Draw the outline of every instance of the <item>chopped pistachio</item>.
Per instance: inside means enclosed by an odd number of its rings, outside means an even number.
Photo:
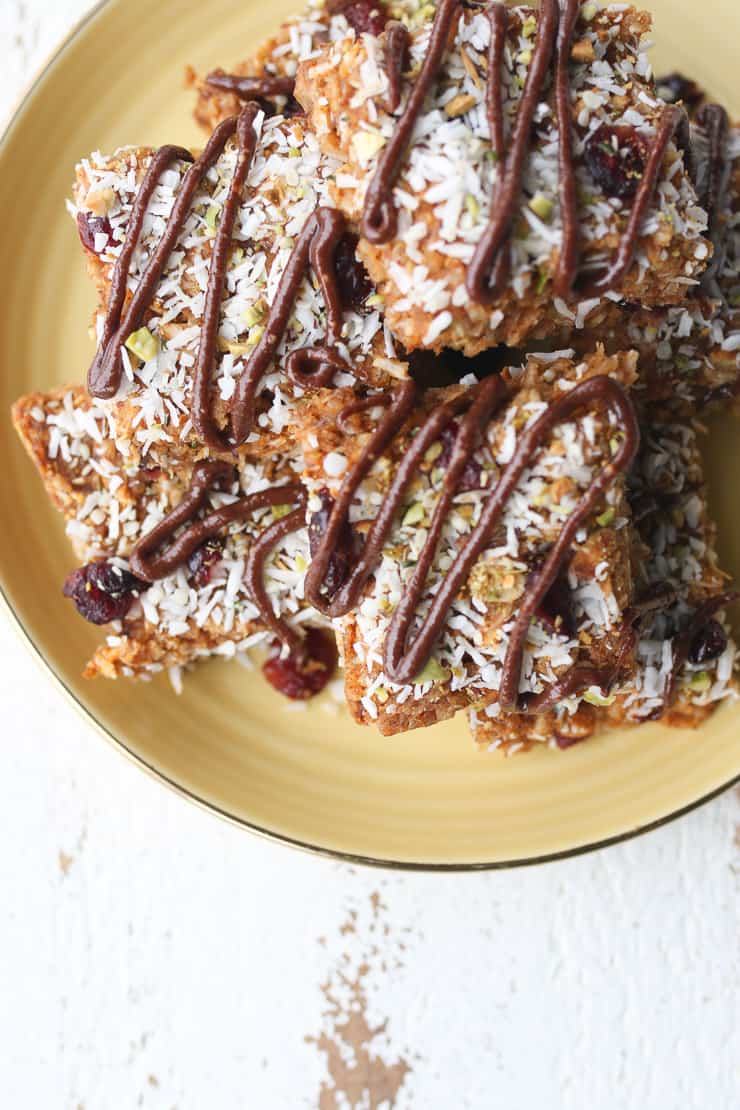
[[[471,94],[458,94],[449,101],[444,107],[446,115],[451,119],[460,117],[477,104],[477,99],[475,95]]]
[[[606,696],[596,689],[592,687],[587,690],[583,696],[583,700],[594,706],[601,707],[606,707],[612,705],[615,700],[615,695],[610,695]]]
[[[423,684],[429,682],[443,682],[449,679],[450,673],[448,669],[443,666],[433,655],[419,674],[415,677],[414,684]]]
[[[296,553],[294,560],[295,569],[301,574],[305,573],[308,565],[305,559],[301,553]]]
[[[532,58],[532,49],[527,49],[520,52],[517,56],[516,61],[524,65],[530,65]]]
[[[424,456],[424,463],[430,465],[443,453],[443,445],[439,442],[434,442],[427,450]]]
[[[700,671],[692,676],[689,682],[689,686],[692,691],[699,693],[706,692],[711,686],[711,678],[708,672],[704,671]]]
[[[596,522],[600,527],[604,528],[610,525],[613,521],[616,515],[616,511],[614,507],[610,506],[602,513],[596,517]]]
[[[544,270],[540,270],[538,276],[536,287],[536,293],[540,294],[544,291],[549,279],[549,274]]]
[[[467,194],[465,198],[465,207],[469,214],[475,219],[479,215],[480,209],[480,204],[476,197],[471,194]]]
[[[535,17],[531,16],[523,21],[521,32],[523,36],[529,38],[535,31],[537,27],[537,21]]]
[[[588,0],[590,1],[582,5],[580,13],[582,19],[586,22],[590,22],[599,12],[599,5],[593,0]]]
[[[205,216],[205,221],[206,225],[211,232],[214,234],[219,220],[220,210],[217,206],[212,205],[208,209]]]
[[[278,504],[271,507],[272,520],[277,521],[289,515],[293,509],[293,506],[289,504]]]
[[[242,320],[250,328],[261,320],[263,316],[263,310],[256,305],[254,305],[247,308],[242,314]]]
[[[384,704],[388,701],[389,697],[388,691],[382,685],[377,687],[374,693],[375,698],[380,704]]]
[[[289,158],[299,158],[301,155],[301,151],[297,148],[290,147],[288,153]]]
[[[226,342],[224,345],[226,351],[235,356],[243,355],[249,353],[254,345],[249,342]]]
[[[553,206],[553,202],[542,193],[537,193],[529,202],[529,208],[541,219],[545,221],[549,220],[552,214]]]
[[[247,342],[249,346],[255,346],[261,338],[265,330],[263,326],[259,325],[255,325],[250,329]]]
[[[159,346],[157,340],[148,328],[144,327],[132,333],[125,342],[125,347],[143,362],[148,362],[155,358],[159,350]]]
[[[375,306],[382,306],[384,303],[384,299],[380,293],[374,293],[366,298],[365,303],[366,306],[374,307]]]
[[[377,132],[359,131],[352,137],[352,146],[354,150],[355,156],[362,165],[366,165],[379,151],[385,144],[385,140],[383,136]]]
[[[424,505],[420,502],[415,502],[407,509],[403,517],[402,522],[403,526],[418,524],[423,521],[425,514]]]

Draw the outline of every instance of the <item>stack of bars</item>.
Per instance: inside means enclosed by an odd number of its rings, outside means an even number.
[[[696,85],[676,74],[656,81],[644,48],[651,17],[625,4],[543,0],[539,8],[410,0],[315,0],[235,71],[190,76],[204,150],[130,147],[81,161],[70,207],[97,293],[96,352],[85,384],[22,398],[14,421],[68,530],[79,563],[63,587],[83,617],[108,629],[85,674],[131,678],[168,670],[179,687],[183,670],[202,658],[267,650],[264,676],[290,698],[305,699],[321,691],[341,662],[348,708],[355,720],[393,735],[466,712],[477,744],[512,752],[543,743],[562,749],[607,727],[653,721],[693,727],[736,692],[736,648],[724,613],[735,597],[718,563],[697,438],[706,408],[732,407],[740,387],[738,240],[740,133]]]

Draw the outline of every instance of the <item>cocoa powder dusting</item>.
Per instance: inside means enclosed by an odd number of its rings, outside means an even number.
[[[343,951],[321,988],[325,1003],[322,1013],[321,1032],[304,1038],[307,1043],[316,1045],[325,1058],[328,1078],[323,1081],[318,1095],[317,1110],[379,1110],[394,1107],[411,1068],[407,1058],[391,1046],[388,1035],[389,1018],[374,1020],[370,1010],[370,996],[378,994],[372,983],[373,977],[387,973],[390,967],[400,969],[404,943],[393,941],[388,923],[382,920],[385,907],[378,892],[374,892],[356,909],[350,909],[338,931],[340,937],[351,937],[356,947],[354,952]]]

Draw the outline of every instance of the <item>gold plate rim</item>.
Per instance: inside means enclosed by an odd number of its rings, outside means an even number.
[[[109,744],[129,761],[155,780],[200,809],[216,816],[232,826],[249,832],[272,843],[299,850],[307,854],[361,866],[405,872],[468,873],[513,869],[566,860],[631,840],[660,828],[692,812],[740,784],[740,773],[701,797],[661,817],[618,834],[552,853],[488,862],[439,863],[396,860],[351,853],[301,840],[261,826],[226,810],[184,786],[150,763],[126,744],[125,740],[106,727],[61,677],[28,630],[6,594],[4,584],[0,580],[0,603],[12,628],[22,641],[33,659],[82,718]],[[116,0],[99,0],[96,4],[78,20],[61,42],[38,68],[18,98],[0,137],[0,158],[14,130],[33,99],[35,92],[57,61],[106,9],[113,6]]]

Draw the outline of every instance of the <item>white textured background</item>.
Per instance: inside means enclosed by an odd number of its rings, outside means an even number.
[[[8,627],[0,623],[2,718],[0,784],[0,1106],[9,1110],[281,1110],[389,1107],[441,1110],[731,1110],[740,1105],[739,963],[740,793],[731,794],[647,837],[587,857],[527,870],[460,877],[366,872],[269,846],[202,813],[143,776],[85,726],[37,670]],[[1,114],[6,116],[30,76],[89,3],[84,0],[0,0]]]

